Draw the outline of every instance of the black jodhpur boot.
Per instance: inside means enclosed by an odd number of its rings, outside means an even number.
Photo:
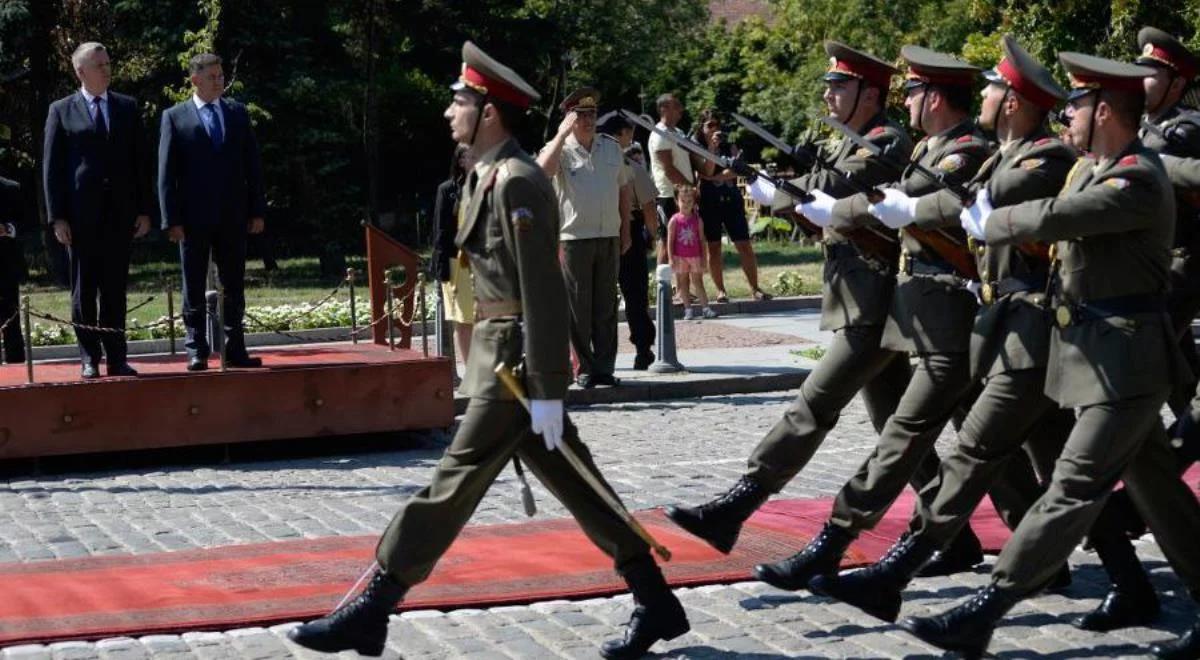
[[[985,653],[997,623],[1020,599],[1012,593],[1001,590],[992,584],[976,593],[971,599],[937,616],[905,618],[899,625],[908,632],[928,643],[948,651],[957,652],[969,660],[981,658]]]
[[[683,529],[705,541],[722,553],[728,554],[735,544],[743,523],[769,498],[769,493],[751,477],[743,476],[730,490],[711,501],[696,507],[683,507],[667,506],[666,515]]]
[[[622,639],[605,642],[600,649],[602,657],[612,659],[628,659],[639,658],[646,654],[652,645],[660,640],[671,640],[689,631],[690,625],[681,604],[669,588],[659,567],[649,555],[644,555],[628,562],[617,569],[628,585],[635,601],[635,608],[627,625]]]
[[[862,569],[836,574],[815,576],[809,583],[810,590],[852,605],[870,615],[888,622],[894,622],[900,612],[903,590],[921,567],[934,554],[935,546],[926,539],[906,532],[887,552],[879,561]]]
[[[294,628],[288,632],[289,639],[302,646],[317,651],[331,653],[347,650],[354,650],[365,656],[378,656],[382,654],[387,636],[388,618],[407,591],[407,587],[378,569],[362,593],[325,617]]]
[[[803,550],[779,562],[756,565],[752,574],[759,580],[781,589],[796,591],[807,587],[811,579],[818,575],[829,575],[837,572],[841,559],[854,537],[851,533],[831,523],[827,522],[822,530]]]

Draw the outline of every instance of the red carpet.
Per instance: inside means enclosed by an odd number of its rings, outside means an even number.
[[[0,645],[209,629],[226,629],[310,618],[328,612],[372,561],[376,537],[336,537],[167,553],[0,565],[4,596],[0,601]],[[607,558],[591,545],[572,519],[468,527],[427,582],[413,590],[403,609],[481,607],[555,599],[612,595],[626,590]],[[638,518],[675,556],[664,566],[669,581],[676,586],[745,581],[753,564],[785,558],[809,540],[828,518],[830,499],[772,501],[749,521],[733,554],[725,557],[671,524],[659,511],[640,512]],[[904,529],[913,504],[912,492],[906,492],[879,526],[852,545],[844,565],[859,565],[876,560]],[[991,506],[984,504],[971,521],[989,552],[996,552],[1009,535]],[[1200,469],[1192,468],[1187,483],[1200,479]]]

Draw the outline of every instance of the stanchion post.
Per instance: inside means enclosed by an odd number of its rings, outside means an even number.
[[[176,339],[176,331],[175,322],[173,288],[170,281],[168,280],[165,287],[165,293],[167,306],[168,328],[169,350],[170,355],[174,356],[177,352]]]
[[[423,356],[429,358],[429,344],[428,327],[426,315],[426,298],[425,287],[426,277],[424,272],[419,272],[417,276],[417,285],[419,293],[419,312],[421,316],[422,342]]]
[[[31,314],[31,303],[29,295],[25,295],[22,299],[22,309],[23,329],[26,346],[25,357],[27,376],[27,382],[31,384],[34,382],[33,361],[32,327]]]
[[[393,270],[390,269],[385,272],[386,309],[387,315],[388,344],[390,352],[395,350],[395,310],[393,286]]]
[[[664,264],[658,266],[655,273],[657,287],[656,302],[657,344],[657,360],[648,367],[649,371],[656,373],[673,373],[685,369],[677,360],[671,287],[672,271],[670,265]]]
[[[351,339],[353,344],[358,344],[358,328],[356,312],[355,268],[347,268],[346,273],[346,280],[349,292],[349,308],[351,320],[351,329],[352,327]]]
[[[223,340],[224,336],[225,322],[224,297],[224,291],[223,284],[218,284],[217,289],[217,314],[219,321],[219,326],[214,334],[218,334]],[[225,342],[222,341],[222,349],[220,353],[220,370],[223,372],[227,371],[227,352]]]

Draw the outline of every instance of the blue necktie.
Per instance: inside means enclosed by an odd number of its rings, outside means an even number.
[[[220,120],[217,114],[214,104],[210,103],[204,106],[209,127],[209,134],[214,146],[219,149],[223,143],[223,132]]]
[[[95,109],[95,116],[94,123],[96,134],[103,139],[108,139],[108,129],[102,106],[102,97],[94,97],[93,102]]]

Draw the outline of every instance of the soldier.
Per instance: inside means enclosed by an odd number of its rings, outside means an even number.
[[[350,649],[379,656],[386,640],[388,615],[411,587],[423,581],[458,534],[503,466],[516,454],[570,510],[599,548],[613,557],[617,570],[630,586],[636,605],[623,639],[605,643],[600,652],[607,658],[640,658],[657,640],[670,640],[690,630],[688,619],[644,543],[585,483],[558,450],[565,445],[580,456],[597,481],[604,482],[562,406],[570,379],[566,317],[566,293],[557,257],[559,216],[550,180],[511,135],[526,110],[540,96],[513,71],[468,42],[463,46],[463,70],[446,116],[454,139],[479,155],[465,187],[466,209],[455,240],[473,275],[477,319],[463,389],[472,397],[459,429],[426,488],[414,495],[392,520],[377,548],[378,569],[363,593],[326,617],[291,630],[288,637],[307,648],[328,652]],[[523,364],[523,379],[531,399],[528,413],[495,376],[494,366]]]
[[[698,507],[667,507],[667,516],[723,553],[731,552],[744,521],[774,493],[779,492],[810,460],[836,422],[840,413],[860,389],[877,432],[894,410],[909,377],[909,367],[902,354],[879,347],[882,328],[895,283],[895,261],[885,254],[873,253],[832,227],[824,229],[822,245],[825,257],[821,329],[834,332],[831,345],[801,387],[798,397],[750,455],[747,472],[729,491]],[[824,44],[832,62],[824,77],[827,87],[824,98],[831,115],[860,131],[885,154],[906,161],[913,146],[905,131],[885,115],[886,92],[895,69],[881,59],[830,40]],[[896,173],[846,140],[830,157],[836,167],[862,184],[872,186],[894,180]],[[854,192],[847,181],[815,166],[810,173],[794,181],[798,188],[822,191],[830,196],[845,197]],[[790,209],[796,202],[779,193],[773,206]],[[930,479],[936,471],[935,462],[925,472]]]
[[[1176,573],[1196,598],[1200,598],[1200,560],[1195,551],[1195,539],[1200,537],[1200,504],[1178,475],[1159,415],[1172,386],[1190,377],[1166,311],[1170,256],[1175,220],[1174,197],[1159,157],[1138,140],[1137,133],[1144,97],[1142,80],[1152,69],[1075,53],[1058,54],[1070,76],[1072,89],[1067,110],[1072,143],[1092,155],[1079,159],[1059,196],[993,209],[984,197],[971,210],[970,232],[993,247],[1039,241],[1053,242],[1052,283],[1056,329],[1052,332],[1045,393],[1062,407],[1078,408],[1078,418],[1055,468],[1048,490],[1029,511],[995,563],[991,583],[966,602],[938,616],[905,619],[900,626],[931,644],[976,658],[986,650],[996,624],[1013,605],[1046,585],[1095,521],[1114,484],[1122,479]],[[1200,622],[1182,639],[1153,647],[1158,657],[1193,658],[1200,654]]]
[[[982,280],[980,309],[971,340],[971,372],[985,382],[983,391],[973,404],[958,435],[958,445],[942,460],[939,480],[930,486],[932,498],[923,493],[913,531],[903,536],[874,566],[836,576],[816,576],[811,583],[813,591],[839,599],[885,621],[895,621],[901,606],[901,591],[931,555],[949,542],[967,520],[1005,464],[1027,438],[1040,472],[1048,476],[1074,421],[1069,411],[1062,411],[1043,393],[1051,324],[1043,302],[1049,263],[1043,245],[977,245],[975,251]],[[1004,58],[988,72],[978,123],[983,128],[995,132],[1001,147],[980,167],[967,190],[1002,206],[1054,195],[1059,191],[1076,158],[1076,151],[1046,132],[1046,115],[1067,96],[1048,71],[1007,34],[1002,40]],[[917,216],[959,216],[963,211],[963,202],[945,190],[919,198]]]

